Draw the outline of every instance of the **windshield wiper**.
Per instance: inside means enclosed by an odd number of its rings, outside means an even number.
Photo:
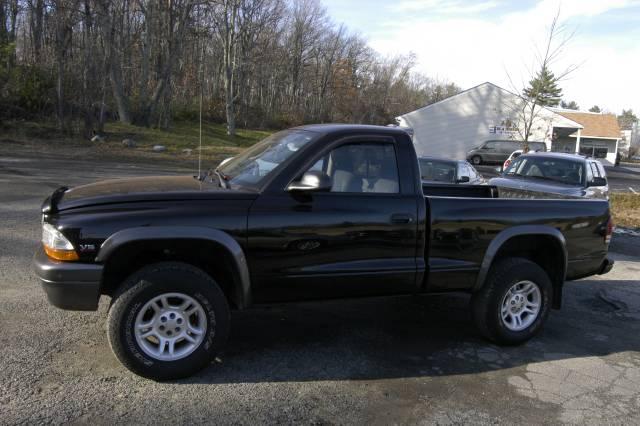
[[[214,173],[215,173],[219,181],[220,186],[225,189],[228,189],[228,184],[223,174],[216,168],[215,170],[214,168]]]

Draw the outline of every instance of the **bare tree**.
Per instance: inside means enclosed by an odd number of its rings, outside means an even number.
[[[387,124],[393,117],[455,93],[459,88],[415,74],[412,55],[385,58],[373,51],[362,37],[351,33],[347,27],[333,23],[319,0],[31,0],[0,0],[0,53],[2,60],[0,77],[0,116],[54,116],[59,126],[67,130],[80,129],[85,136],[101,131],[109,118],[138,125],[168,127],[174,119],[196,118],[201,92],[204,118],[227,123],[228,134],[235,134],[236,126],[283,127],[318,121],[342,121]],[[30,79],[16,78],[26,72]]]
[[[69,124],[66,115],[65,83],[66,57],[71,46],[73,31],[73,27],[79,2],[79,0],[55,0],[53,3],[56,24],[55,29],[55,58],[57,75],[56,76],[57,111],[58,127],[62,130],[69,131]]]
[[[524,84],[517,86],[512,77],[507,71],[507,75],[511,87],[515,93],[519,93],[520,97],[514,97],[510,106],[510,124],[517,132],[522,142],[525,152],[529,150],[528,143],[535,130],[547,130],[544,128],[550,126],[548,115],[544,113],[545,107],[558,105],[561,97],[561,90],[557,85],[577,69],[579,65],[571,64],[558,74],[554,74],[551,70],[564,53],[566,47],[573,37],[575,32],[569,32],[567,27],[560,20],[560,8],[550,23],[545,41],[541,49],[537,48],[531,73]]]

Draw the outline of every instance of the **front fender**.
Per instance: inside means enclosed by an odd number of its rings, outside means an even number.
[[[119,231],[110,236],[102,245],[95,260],[100,263],[105,263],[113,253],[121,247],[132,242],[178,239],[188,239],[205,240],[218,244],[228,251],[235,271],[236,290],[235,301],[239,309],[243,309],[251,304],[251,289],[250,276],[246,257],[242,248],[234,238],[222,231],[210,228],[193,226],[150,226],[130,228]]]

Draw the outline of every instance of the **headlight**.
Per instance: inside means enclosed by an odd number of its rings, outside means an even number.
[[[42,241],[46,254],[53,259],[64,261],[69,261],[78,260],[78,256],[71,242],[60,232],[51,225],[44,223],[43,228]]]

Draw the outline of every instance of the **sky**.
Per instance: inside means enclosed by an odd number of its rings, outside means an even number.
[[[564,100],[577,102],[582,111],[596,105],[607,111],[618,114],[624,109],[631,108],[640,116],[640,0],[357,0],[321,0],[333,20],[367,39],[371,47],[384,55],[416,54],[417,63],[415,70],[431,77],[455,83],[464,89],[489,81],[507,89],[520,91],[532,75],[536,53],[545,43],[551,22],[559,9],[561,22],[565,35],[573,34],[558,60],[550,68],[557,74],[563,73],[568,67],[577,65],[577,69],[560,83]]]

